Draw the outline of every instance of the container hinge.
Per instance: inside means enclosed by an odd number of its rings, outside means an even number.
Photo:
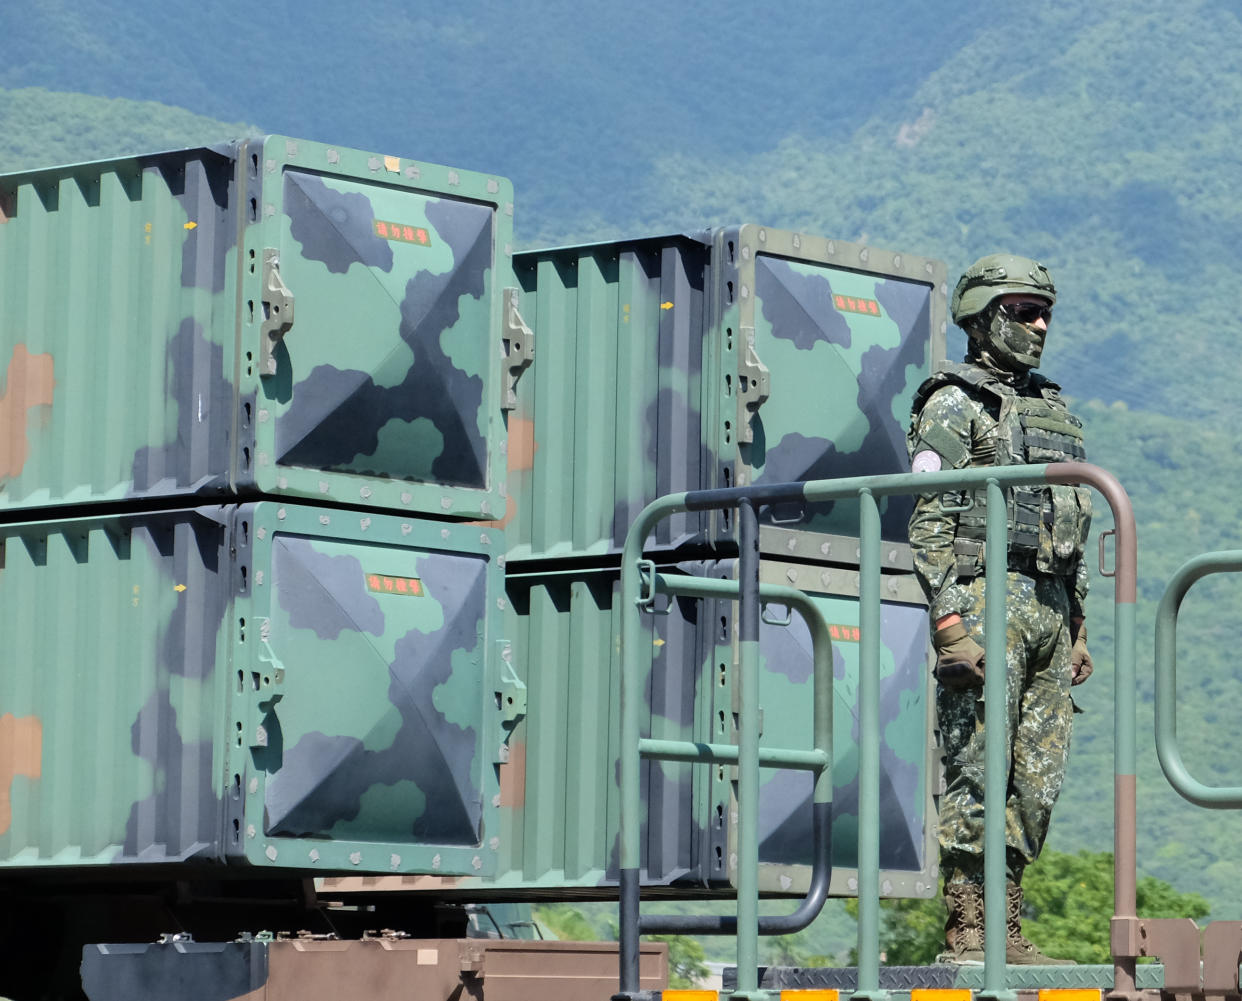
[[[739,444],[752,444],[754,439],[752,420],[762,405],[770,396],[770,372],[758,356],[754,346],[755,334],[754,328],[743,326],[741,330],[742,340],[739,362],[738,375],[737,439]]]
[[[279,271],[279,251],[271,248],[265,248],[263,256],[262,295],[262,321],[260,337],[259,370],[261,376],[270,376],[276,374],[277,366],[275,356],[276,346],[294,323],[294,298],[281,279]]]
[[[534,360],[534,333],[523,320],[518,310],[520,290],[516,288],[504,288],[503,293],[503,318],[502,347],[507,375],[502,410],[512,410],[517,406],[516,385],[521,374]]]

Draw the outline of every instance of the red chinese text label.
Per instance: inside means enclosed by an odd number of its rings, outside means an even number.
[[[838,310],[842,311],[874,316],[882,316],[881,308],[876,300],[867,299],[834,294],[834,304]]]
[[[376,219],[374,223],[374,231],[376,236],[390,240],[424,246],[430,246],[430,236],[426,227],[414,226]]]
[[[367,574],[366,581],[368,590],[374,593],[379,593],[412,596],[422,596],[424,593],[420,579],[416,578],[377,574]]]

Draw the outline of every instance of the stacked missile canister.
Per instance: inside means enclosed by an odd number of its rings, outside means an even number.
[[[914,391],[944,354],[944,271],[941,262],[754,225],[741,225],[696,233],[516,254],[523,320],[535,331],[535,365],[519,380],[509,423],[509,632],[527,662],[532,710],[517,726],[510,750],[525,759],[529,809],[532,777],[563,761],[566,775],[543,787],[537,817],[567,817],[551,840],[543,827],[535,851],[579,851],[584,828],[594,835],[595,853],[565,858],[565,877],[585,876],[584,863],[609,858],[616,824],[616,708],[604,695],[617,690],[620,552],[632,520],[654,498],[681,491],[907,471],[904,429]],[[911,500],[893,497],[883,503],[884,570],[880,861],[886,893],[913,897],[934,893],[932,722],[926,661],[926,613],[905,540]],[[850,893],[857,843],[858,505],[841,503],[761,512],[761,580],[813,592],[834,637],[833,892]],[[738,693],[735,606],[729,601],[679,598],[650,610],[644,620],[651,658],[643,732],[667,740],[733,743]],[[731,885],[737,817],[733,768],[670,762],[643,765],[646,818],[642,848],[644,885],[690,889]],[[776,608],[761,631],[763,742],[778,746],[812,746],[810,633],[805,622]],[[762,890],[799,893],[809,882],[811,778],[805,773],[765,769],[759,820]],[[735,578],[737,546],[734,512],[725,510],[672,516],[646,541],[645,556],[664,573]]]
[[[18,879],[87,866],[106,878],[183,878],[241,868],[279,874],[353,870],[485,875],[497,872],[497,763],[507,711],[496,703],[501,662],[504,533],[487,522],[505,502],[503,298],[511,286],[512,186],[501,178],[280,137],[0,177],[0,352],[5,372],[0,471],[0,614],[8,664],[0,680],[0,789],[0,874]]]
[[[268,878],[320,876],[324,895],[379,891],[382,876],[406,892],[609,895],[617,879],[619,554],[632,518],[667,492],[905,470],[904,423],[915,388],[944,354],[944,272],[940,262],[753,225],[513,255],[511,186],[503,178],[278,136],[227,145],[0,176],[0,364],[5,366],[0,464],[0,622],[10,650],[0,696],[0,879],[14,885],[79,870],[185,880],[225,871]],[[890,893],[932,893],[930,720],[924,607],[904,541],[909,504],[890,498],[883,507],[885,566],[881,863]],[[857,512],[843,504],[762,513],[762,579],[814,592],[835,638],[833,891],[847,892],[856,844]],[[676,599],[644,619],[651,642],[646,729],[650,736],[729,743],[736,696],[734,606],[725,600]],[[730,767],[645,765],[644,882],[672,893],[728,891],[736,820]],[[811,738],[809,631],[797,616],[762,630],[764,739],[786,746]],[[803,774],[766,771],[760,825],[766,891],[796,893],[807,883],[810,780]],[[647,543],[647,556],[665,572],[733,578],[737,549],[733,514],[724,510],[669,519]]]

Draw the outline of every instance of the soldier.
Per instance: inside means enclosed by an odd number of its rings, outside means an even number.
[[[1092,673],[1083,612],[1088,583],[1083,551],[1092,515],[1087,490],[1060,485],[1017,488],[1006,491],[1008,521],[1006,675],[1009,778],[1006,809],[1007,963],[1032,965],[1069,963],[1047,958],[1021,933],[1022,873],[1041,851],[1064,774],[1072,724],[1070,689]],[[981,258],[961,276],[951,299],[952,319],[969,334],[966,364],[950,364],[922,384],[914,401],[908,443],[913,471],[1084,460],[1082,423],[1068,412],[1055,383],[1032,371],[1040,362],[1056,290],[1046,267],[1027,258],[998,254]],[[936,663],[938,719],[944,745],[946,787],[940,803],[939,837],[946,906],[946,959],[964,964],[983,961],[983,847],[984,752],[983,737],[985,488],[967,492],[919,496],[908,529],[917,572],[929,599]]]

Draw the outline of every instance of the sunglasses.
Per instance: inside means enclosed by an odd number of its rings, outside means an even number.
[[[1022,324],[1032,324],[1038,319],[1042,318],[1046,323],[1050,322],[1052,311],[1051,307],[1043,303],[1029,302],[1024,302],[1013,304],[1006,304],[1001,307],[1007,315]]]

